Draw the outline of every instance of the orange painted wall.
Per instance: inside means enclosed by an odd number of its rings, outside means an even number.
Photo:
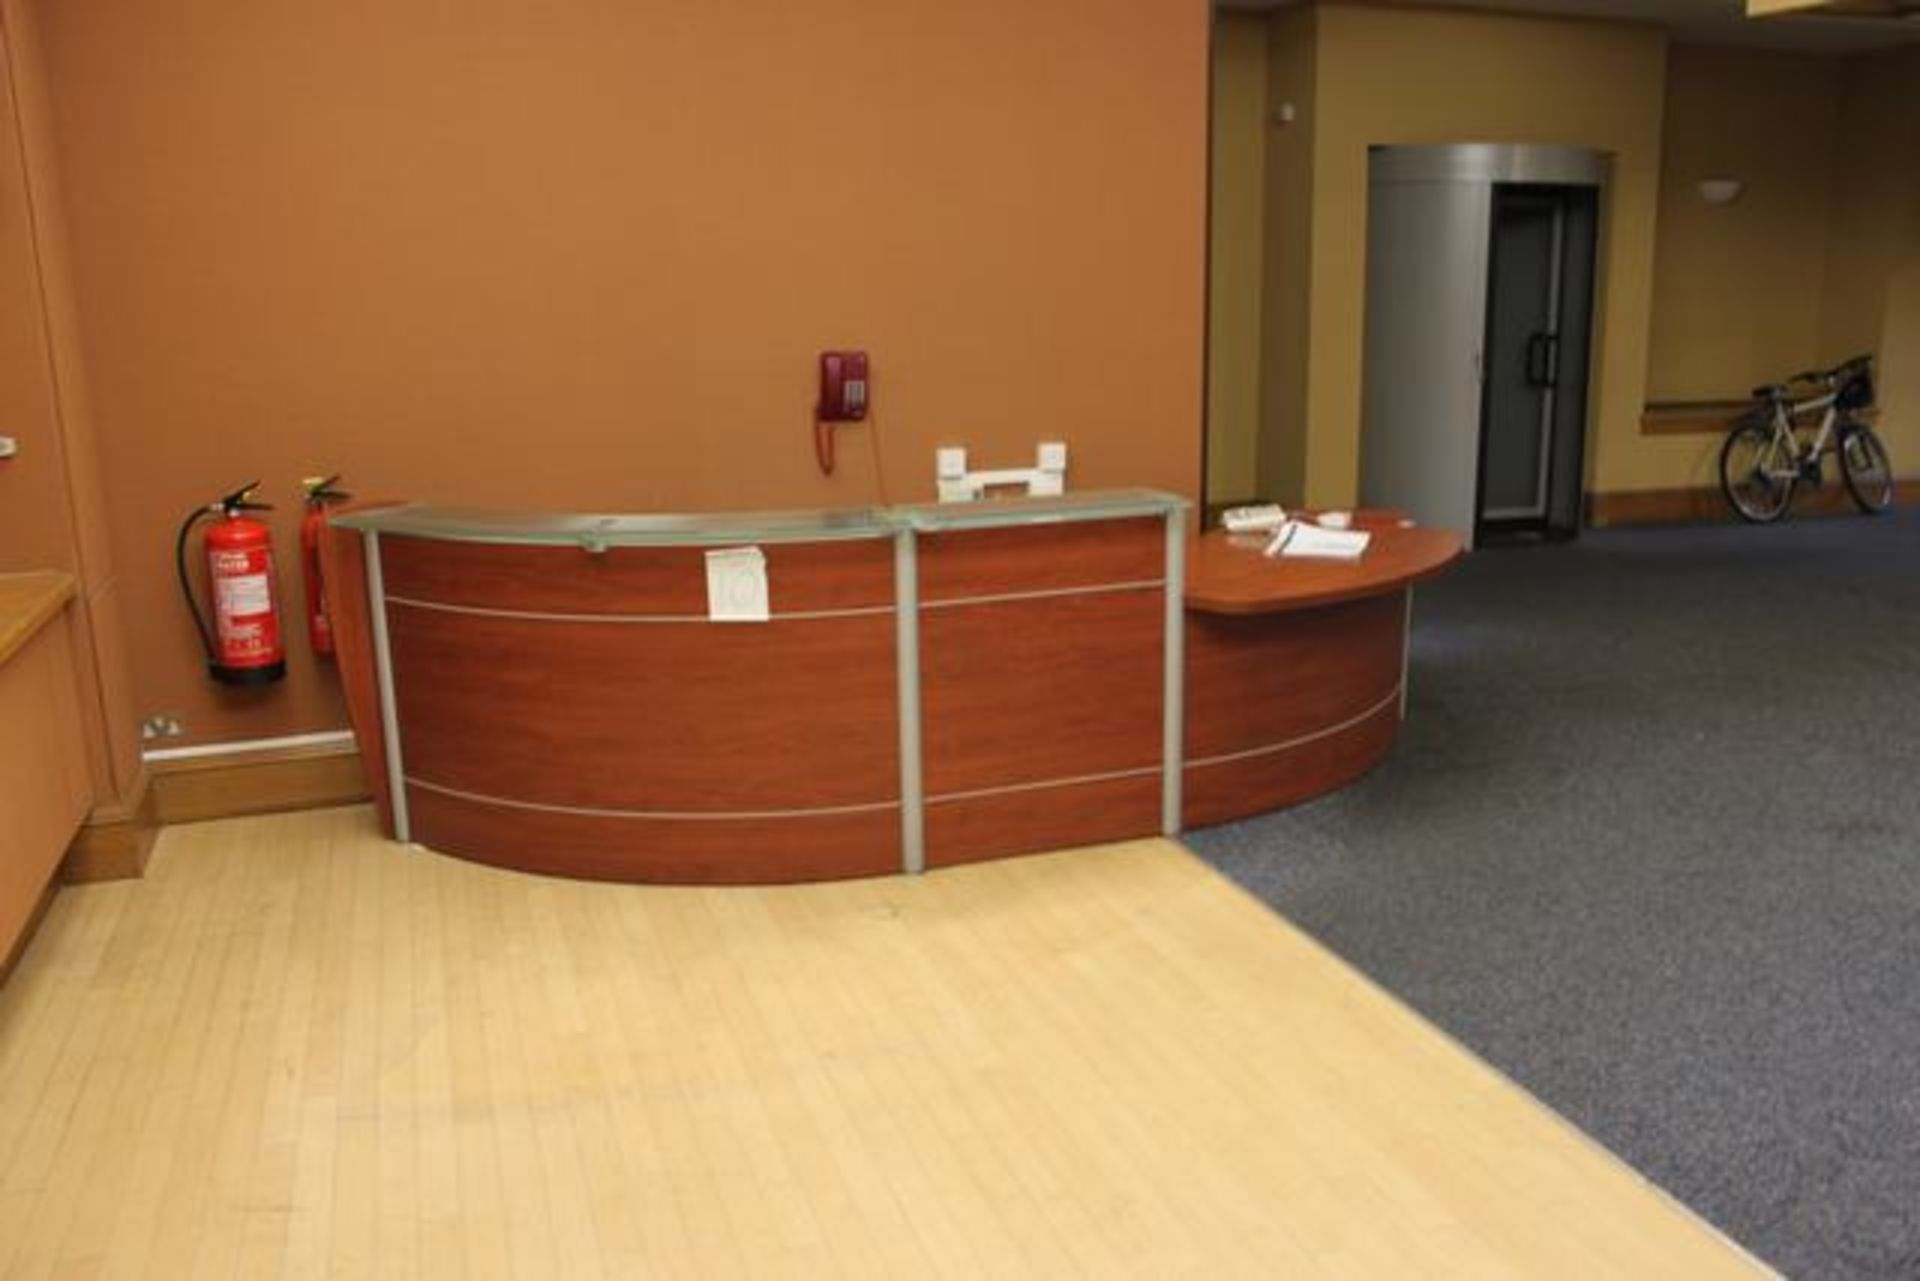
[[[172,527],[184,510],[245,479],[265,478],[289,549],[297,476],[339,468],[356,491],[476,504],[622,510],[849,504],[930,497],[934,446],[968,444],[982,465],[1025,464],[1040,438],[1070,442],[1074,485],[1152,484],[1196,495],[1199,486],[1205,217],[1208,4],[1203,0],[1152,0],[1096,9],[1066,0],[656,0],[629,6],[598,0],[350,0],[298,7],[187,0],[40,5],[115,556],[135,642],[140,709],[181,712],[195,739],[237,739],[343,725],[332,681],[297,646],[289,682],[266,695],[217,692],[204,679],[169,577]],[[839,473],[816,475],[809,436],[815,352],[843,344],[873,351],[878,428],[843,431]]]

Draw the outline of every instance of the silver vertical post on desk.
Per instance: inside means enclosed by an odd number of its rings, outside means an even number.
[[[1162,831],[1167,836],[1177,835],[1182,825],[1184,711],[1185,540],[1183,509],[1175,507],[1166,514],[1165,611],[1163,689],[1163,768]]]
[[[919,633],[919,601],[916,536],[911,528],[902,528],[894,536],[895,566],[896,658],[898,710],[902,871],[917,875],[925,869]]]
[[[1409,672],[1410,668],[1411,626],[1413,602],[1413,587],[1407,586],[1403,593],[1403,624],[1402,657],[1399,698],[1399,718],[1404,723],[1407,710]]]
[[[391,660],[379,532],[371,530],[364,532],[364,553],[371,629],[373,641],[383,743],[386,759],[390,806],[396,840],[405,843],[411,840]]]

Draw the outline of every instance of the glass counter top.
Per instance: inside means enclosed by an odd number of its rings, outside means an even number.
[[[976,502],[812,510],[608,515],[535,513],[411,503],[349,510],[330,517],[332,525],[367,532],[449,540],[512,544],[581,546],[593,551],[616,546],[653,546],[822,541],[890,537],[904,530],[926,532],[1166,515],[1187,509],[1188,501],[1171,493],[1147,489],[1112,489],[1037,498],[984,499]]]

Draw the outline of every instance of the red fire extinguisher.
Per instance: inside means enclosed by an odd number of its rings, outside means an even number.
[[[267,526],[246,513],[271,510],[271,506],[253,501],[256,481],[190,513],[180,527],[176,545],[176,564],[180,585],[204,646],[211,676],[225,685],[260,686],[279,680],[285,675],[285,653],[277,608],[271,534]],[[202,520],[211,517],[219,518],[205,533],[204,548],[210,588],[213,620],[210,626],[193,593],[186,549],[192,529]]]
[[[301,543],[308,629],[311,646],[317,655],[330,656],[334,651],[334,641],[328,614],[320,546],[326,527],[326,513],[328,504],[350,498],[349,494],[335,487],[340,478],[338,474],[324,478],[304,477],[305,509],[301,527]]]

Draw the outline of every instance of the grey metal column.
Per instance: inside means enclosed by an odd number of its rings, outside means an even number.
[[[919,641],[919,603],[916,536],[911,528],[903,528],[894,535],[895,567],[896,659],[897,670],[902,870],[912,875],[924,871],[924,785],[923,781]]]
[[[393,680],[379,533],[371,530],[364,533],[364,553],[371,627],[373,640],[383,742],[386,758],[390,803],[395,840],[408,843],[411,838]]]
[[[1403,625],[1402,658],[1399,697],[1399,717],[1404,723],[1407,707],[1410,660],[1411,622],[1413,603],[1413,588],[1409,586],[1403,590]]]
[[[1184,710],[1184,597],[1185,559],[1184,512],[1176,506],[1166,514],[1165,611],[1163,689],[1163,773],[1162,828],[1164,835],[1175,836],[1182,828]]]

